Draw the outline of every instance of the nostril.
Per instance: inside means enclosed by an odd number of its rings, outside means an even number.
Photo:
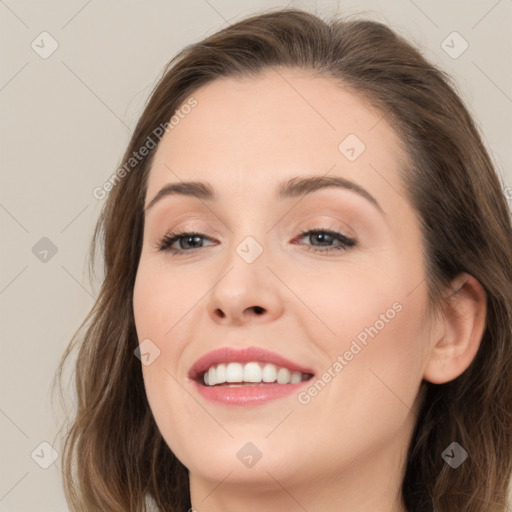
[[[258,306],[254,306],[254,308],[253,308],[255,313],[259,315],[263,313],[264,311],[264,309],[263,308]]]

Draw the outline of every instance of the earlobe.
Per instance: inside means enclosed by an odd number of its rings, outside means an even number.
[[[454,280],[448,293],[444,300],[444,307],[441,321],[442,325],[442,336],[433,342],[424,374],[424,379],[435,384],[442,384],[455,379],[466,370],[474,359],[478,351],[485,328],[487,308],[487,297],[482,285],[471,275],[463,273]]]

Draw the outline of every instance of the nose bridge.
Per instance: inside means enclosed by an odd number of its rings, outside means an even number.
[[[244,200],[239,195],[239,201],[237,210],[239,214],[232,224],[231,240],[230,249],[232,251],[231,258],[231,264],[235,264],[239,260],[250,266],[259,261],[268,259],[270,255],[268,249],[269,240],[272,233],[269,229],[266,209],[262,202],[255,200],[256,196],[252,194],[252,200]]]
[[[271,241],[272,231],[269,227],[264,207],[260,206],[255,203],[250,204],[246,203],[245,208],[242,204],[239,211],[243,212],[238,221],[233,224],[232,241],[230,245],[230,264],[238,268],[243,274],[248,273],[247,278],[262,277],[268,278],[269,271],[265,265],[273,266],[272,260]]]

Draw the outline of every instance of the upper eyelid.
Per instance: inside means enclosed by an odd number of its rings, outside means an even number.
[[[342,235],[348,238],[357,238],[354,234],[349,233],[346,229],[340,227],[323,225],[316,225],[310,226],[309,223],[306,227],[298,228],[294,228],[298,235],[306,233],[318,231],[323,232],[332,232],[336,234]],[[185,228],[175,228],[167,230],[160,238],[162,239],[168,236],[169,234],[174,233],[179,237],[195,235],[210,239],[211,240],[216,237],[220,237],[220,234],[209,235],[202,228],[187,227]]]
[[[295,223],[291,231],[297,231],[307,229],[315,230],[316,229],[320,229],[340,231],[347,236],[351,236],[350,232],[352,231],[349,227],[347,223],[332,215],[325,214],[321,215],[317,217],[325,217],[325,219],[320,218],[316,220],[301,221],[300,223]],[[166,229],[169,232],[198,232],[207,236],[203,231],[209,231],[214,233],[214,236],[221,236],[221,230],[215,227],[197,227],[193,225],[187,225],[188,223],[199,219],[201,217],[184,219],[182,223],[186,223],[185,227],[179,227],[181,220],[175,227]],[[281,220],[276,223],[269,224],[270,228],[266,229],[266,234],[281,223]],[[147,227],[155,226],[155,229],[160,229],[157,227],[160,222],[153,222]],[[219,222],[231,233],[234,232],[222,221]],[[304,226],[305,223],[306,228],[299,228],[299,226]],[[335,224],[339,224],[339,226],[333,225]]]

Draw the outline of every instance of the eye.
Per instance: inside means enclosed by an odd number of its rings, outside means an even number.
[[[319,243],[319,245],[315,245],[313,244],[309,250],[320,253],[325,252],[348,250],[348,249],[357,245],[356,240],[336,231],[332,231],[331,229],[318,228],[316,229],[301,231],[301,238],[309,238],[310,241],[314,241]],[[339,245],[330,246],[337,241]]]
[[[196,249],[201,249],[200,243],[201,239],[207,238],[205,235],[197,232],[187,232],[172,232],[166,235],[158,244],[157,249],[161,251],[166,251],[172,253],[184,252]],[[172,245],[178,241],[179,248],[173,248]]]
[[[316,229],[301,231],[299,239],[309,237],[310,241],[318,242],[319,245],[312,244],[308,250],[319,253],[346,250],[357,245],[356,240],[331,229],[318,228]],[[168,252],[172,254],[188,252],[197,249],[202,249],[201,241],[205,239],[211,240],[205,235],[198,232],[189,232],[184,231],[180,232],[172,232],[167,234],[157,245],[157,250]],[[178,247],[172,247],[178,241]],[[332,246],[336,241],[338,245]]]

